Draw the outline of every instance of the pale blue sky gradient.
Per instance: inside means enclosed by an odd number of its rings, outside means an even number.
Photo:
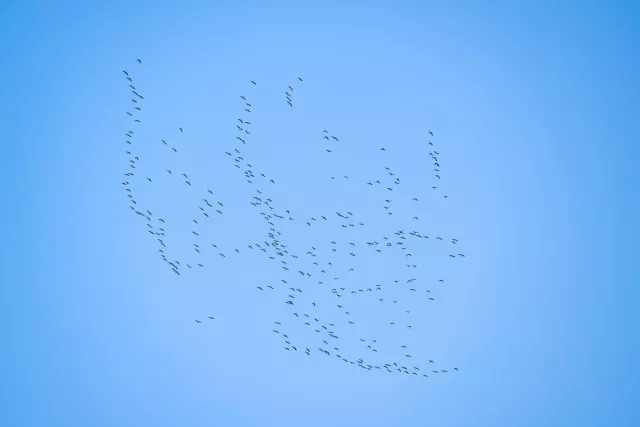
[[[47,2],[0,4],[3,150],[1,174],[5,201],[2,210],[2,353],[0,426],[411,426],[628,427],[640,425],[640,410],[637,404],[639,345],[637,248],[639,208],[638,161],[640,8],[633,2],[474,2],[380,1]],[[248,90],[247,80],[259,81],[263,128],[257,158],[271,155],[280,166],[272,168],[283,197],[306,197],[300,177],[315,154],[303,138],[328,128],[353,145],[354,177],[367,171],[358,153],[364,145],[418,149],[428,129],[434,129],[445,163],[443,180],[451,199],[446,211],[435,212],[442,234],[459,236],[470,256],[449,273],[453,283],[433,307],[422,349],[461,371],[429,382],[358,369],[331,360],[286,353],[269,331],[280,301],[267,304],[254,290],[261,271],[248,272],[238,257],[225,267],[178,278],[157,258],[156,245],[127,207],[120,183],[127,163],[122,136],[130,126],[124,113],[130,104],[121,69],[135,69],[146,100],[150,136],[168,135],[181,125],[191,144],[180,166],[204,182],[214,182],[231,210],[255,219],[233,181],[220,154],[233,142],[238,95]],[[305,79],[292,110],[277,98],[299,75]],[[412,151],[399,151],[394,158],[397,169],[407,162],[419,163]],[[193,318],[217,317],[215,323],[194,324]],[[166,200],[155,186],[148,200]],[[175,216],[180,214],[181,200],[172,199]],[[227,227],[227,241],[237,231]]]

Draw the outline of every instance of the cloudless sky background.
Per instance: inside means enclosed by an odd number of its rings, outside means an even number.
[[[0,7],[2,158],[2,327],[0,425],[17,426],[616,426],[639,426],[638,390],[638,273],[634,263],[638,236],[638,144],[639,6],[631,2],[223,1],[199,2],[35,2],[4,2]],[[281,207],[300,210],[299,218],[316,215],[322,201],[368,214],[375,208],[355,203],[370,190],[355,179],[368,180],[381,146],[387,148],[394,170],[432,201],[429,159],[424,152],[429,128],[442,158],[442,186],[450,198],[420,212],[427,232],[459,238],[467,259],[433,263],[426,270],[446,273],[450,284],[423,315],[415,352],[437,358],[451,373],[423,378],[366,371],[333,359],[286,352],[271,331],[272,321],[290,314],[280,300],[256,292],[256,283],[274,276],[260,256],[245,254],[247,242],[264,242],[264,226],[247,200],[253,192],[222,152],[233,147],[241,93],[255,97],[252,162],[277,180],[272,190]],[[186,222],[185,235],[200,198],[160,173],[172,158],[153,144],[163,137],[182,145],[174,173],[186,171],[200,190],[212,187],[228,209],[215,232],[225,248],[241,247],[242,255],[178,277],[162,262],[143,222],[129,211],[121,184],[128,161],[123,135],[132,126],[125,114],[131,104],[122,69],[130,70],[145,99],[140,141],[149,141],[140,168],[161,178],[137,192],[140,200]],[[342,160],[331,164],[331,176],[351,175],[349,184],[327,182],[320,131],[325,128],[341,138]],[[190,236],[176,240],[176,258],[193,258]],[[294,109],[285,105],[284,88],[295,82]],[[308,247],[302,231],[282,243]],[[365,257],[359,270],[385,269],[385,263],[367,266]],[[363,309],[362,317],[376,320],[377,308]],[[393,338],[391,330],[370,330],[370,334]],[[331,235],[309,230],[315,242]]]

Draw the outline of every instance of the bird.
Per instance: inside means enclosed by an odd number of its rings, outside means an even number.
[[[168,258],[171,252],[173,239],[181,231],[173,226],[176,221],[168,221],[166,225],[159,208],[152,208],[150,203],[143,208],[138,207],[154,200],[142,199],[142,188],[136,185],[141,181],[134,181],[142,176],[146,181],[154,184],[154,194],[164,194],[167,188],[162,188],[173,176],[173,170],[178,170],[177,176],[182,175],[181,180],[190,187],[189,192],[205,190],[209,181],[200,179],[187,169],[182,174],[177,168],[175,161],[180,159],[181,165],[185,165],[185,159],[169,156],[165,159],[159,151],[157,157],[153,151],[141,161],[135,155],[143,152],[138,150],[138,130],[126,132],[128,163],[135,170],[125,174],[129,180],[122,183],[125,188],[129,208],[137,213],[136,218],[146,218],[144,229],[150,234],[156,236],[157,250],[164,263],[168,264],[172,270],[169,274],[183,275],[185,267],[190,270],[192,265],[203,269],[212,266],[208,263],[207,241],[218,251],[219,258],[226,258],[221,241],[215,238],[220,247],[208,240],[210,236],[218,236],[220,228],[232,230],[238,227],[237,219],[246,217],[242,209],[255,213],[258,218],[264,220],[264,232],[268,235],[263,238],[248,241],[247,250],[239,251],[239,244],[224,249],[227,253],[231,248],[237,255],[227,260],[214,259],[211,263],[220,262],[215,268],[223,270],[225,265],[247,257],[251,257],[251,266],[256,256],[255,265],[261,265],[259,259],[264,252],[264,260],[280,260],[282,269],[277,269],[281,276],[269,276],[268,269],[263,269],[265,278],[263,282],[253,286],[265,294],[260,294],[266,304],[271,302],[271,297],[282,290],[266,283],[281,281],[291,287],[286,293],[281,295],[282,299],[272,300],[280,314],[289,313],[287,305],[298,311],[292,314],[296,319],[291,318],[291,323],[301,319],[304,326],[315,326],[299,331],[318,338],[319,351],[328,356],[332,354],[347,364],[358,366],[368,371],[385,369],[391,373],[395,366],[401,374],[428,376],[423,366],[399,366],[391,360],[383,365],[377,365],[372,361],[354,358],[338,349],[342,345],[334,347],[330,346],[331,340],[350,340],[349,336],[343,336],[341,332],[345,333],[347,328],[352,331],[364,324],[365,328],[367,317],[354,305],[361,295],[370,292],[378,292],[376,299],[382,308],[396,308],[396,305],[406,303],[403,299],[405,292],[425,292],[435,296],[436,290],[427,289],[430,278],[425,275],[427,286],[422,286],[423,277],[421,273],[424,269],[418,269],[420,253],[416,245],[430,238],[416,229],[424,218],[419,200],[424,198],[424,193],[412,193],[408,176],[403,176],[407,168],[402,163],[385,166],[372,164],[370,172],[365,174],[365,169],[351,171],[342,148],[346,142],[348,146],[352,138],[347,138],[342,145],[339,137],[326,129],[320,128],[322,138],[318,138],[323,146],[317,149],[320,155],[322,149],[333,156],[320,156],[314,160],[314,166],[325,167],[332,172],[324,175],[324,184],[336,185],[343,180],[335,178],[342,175],[345,181],[343,186],[332,189],[344,205],[337,213],[337,217],[327,217],[327,211],[319,212],[331,206],[332,201],[324,202],[322,192],[309,186],[302,188],[318,202],[317,209],[312,208],[313,204],[308,204],[306,217],[301,218],[291,212],[299,213],[295,206],[284,206],[284,199],[274,197],[281,194],[272,192],[272,199],[268,198],[271,187],[261,188],[261,184],[276,184],[268,169],[270,159],[258,157],[261,153],[255,150],[251,151],[254,140],[259,134],[246,119],[236,117],[234,133],[237,139],[230,138],[227,142],[221,141],[220,144],[233,143],[239,148],[232,148],[231,144],[220,150],[221,157],[228,158],[234,166],[228,177],[222,175],[221,185],[240,195],[245,193],[232,186],[236,169],[243,171],[242,183],[238,178],[238,184],[253,186],[256,190],[248,204],[243,203],[234,207],[232,203],[224,203],[230,206],[224,208],[222,202],[217,202],[219,206],[213,205],[214,200],[201,199],[198,203],[198,212],[202,212],[206,219],[192,219],[192,223],[197,226],[191,230],[193,238],[191,242],[194,252],[189,252],[190,257],[202,257],[197,260],[184,258],[181,266],[179,261]],[[350,204],[355,204],[361,198],[370,198],[377,203],[378,191],[386,188],[385,193],[384,210],[365,212],[372,217],[371,221],[365,221],[361,215],[355,215],[347,210]],[[394,272],[393,268],[415,268],[416,277],[396,276],[380,276],[379,283],[375,282],[375,273],[364,281],[358,275],[363,271],[359,267],[362,262],[367,263],[371,270],[378,266],[384,266],[385,271]],[[126,115],[138,121],[137,111],[141,111],[143,96],[136,91],[136,86],[140,88],[144,85],[136,79],[135,86],[133,80],[127,71],[123,70],[125,82],[134,93],[129,97],[134,104],[133,109],[127,107]],[[318,281],[314,275],[324,275],[332,278],[335,288],[331,292],[339,301],[338,307],[340,311],[334,313],[326,307],[322,300],[316,299],[316,295],[327,290],[328,281],[323,277]],[[293,235],[297,235],[301,238],[306,232],[311,239],[321,238],[317,243],[300,247],[295,246],[286,240]],[[441,180],[442,171],[438,159],[441,155],[435,149],[429,148],[434,179]],[[287,340],[284,344],[287,351],[297,352],[297,339],[289,339],[282,324],[287,322],[275,321],[283,333],[278,330],[273,330]],[[394,150],[387,154],[386,147],[378,145],[368,146],[364,144],[356,148],[362,152],[363,159],[368,158],[365,151],[385,153],[380,155],[386,159]],[[166,181],[150,173],[145,173],[150,158],[159,165],[161,172],[163,165],[169,177],[164,176]],[[384,353],[387,348],[368,337],[360,339],[369,351]],[[422,301],[414,298],[413,305],[402,307],[406,316],[411,316],[413,323]],[[402,326],[403,321],[395,322],[399,318],[382,318],[392,313],[380,311],[374,312],[373,316],[380,316],[383,322],[394,326]],[[392,160],[399,162],[408,157],[421,158],[418,151],[408,146],[402,156]],[[405,258],[411,257],[414,264],[405,262],[402,266],[398,264],[394,267],[390,266],[400,259],[399,253],[405,254]],[[285,92],[287,102],[292,108],[294,87],[289,85]],[[286,191],[287,175],[283,174],[276,186],[279,191]],[[244,105],[240,107],[247,113],[252,113],[252,106],[245,96],[240,95]],[[154,143],[147,149],[160,150],[169,145],[167,140],[161,139],[161,145]],[[390,225],[398,224],[393,234],[386,234],[381,227]],[[412,349],[410,353],[401,352],[405,358],[419,358],[417,352]],[[412,325],[405,324],[404,333],[414,335],[420,330],[411,331]],[[448,253],[451,258],[464,257],[464,253],[456,253],[450,250]],[[388,199],[390,192],[402,196],[403,200]],[[394,142],[394,147],[399,152],[402,141]],[[415,230],[404,230],[405,224],[412,224]],[[177,154],[177,145],[174,141],[170,148]],[[279,147],[275,144],[269,147],[276,154]],[[407,341],[401,348],[412,348],[411,342]],[[360,233],[352,233],[351,227],[359,227]],[[427,296],[429,304],[435,304],[435,298]],[[159,228],[153,219],[158,219],[164,228]],[[303,351],[309,357],[312,351],[309,347]],[[301,277],[297,279],[290,277],[297,271]],[[413,288],[404,287],[404,282],[413,284]],[[434,373],[446,373],[446,369],[439,369]],[[351,191],[357,195],[357,199],[348,195]],[[178,191],[183,191],[187,189],[179,184]],[[185,152],[194,148],[190,142]],[[177,204],[183,204],[183,200],[175,198]],[[249,80],[253,86],[257,86],[256,80]],[[375,329],[365,329],[372,333],[379,332]],[[236,141],[244,143],[240,150]],[[194,208],[187,201],[186,209]],[[341,277],[343,271],[348,273],[348,277]],[[248,264],[239,264],[235,267],[242,268]],[[427,134],[433,138],[433,131],[429,130]],[[458,244],[457,239],[451,239],[452,244]],[[436,275],[439,284],[445,282]],[[368,190],[360,192],[359,185]],[[440,189],[432,183],[432,190]],[[179,132],[183,134],[183,127],[178,127]],[[207,189],[210,195],[214,194],[213,190]],[[214,209],[219,215],[212,215]],[[139,127],[148,126],[143,122]],[[215,162],[212,167],[219,169]],[[261,114],[257,109],[253,114]],[[430,148],[434,144],[428,140]],[[303,82],[302,78],[298,76],[298,81]],[[223,213],[222,208],[230,210]],[[361,245],[364,240],[368,246]],[[336,147],[327,147],[336,143]],[[226,169],[220,169],[226,175]],[[331,181],[325,179],[331,175]],[[311,248],[302,251],[302,247]],[[149,209],[154,209],[154,216]],[[444,240],[438,236],[436,240]],[[464,263],[456,262],[456,266]],[[364,179],[359,175],[363,172]],[[339,192],[345,192],[343,197]],[[306,282],[311,277],[313,281]],[[404,199],[405,193],[409,198]],[[379,217],[378,223],[374,218]],[[365,300],[361,298],[359,304]],[[380,257],[375,259],[369,257]]]

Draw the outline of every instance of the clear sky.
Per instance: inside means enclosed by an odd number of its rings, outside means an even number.
[[[371,1],[31,2],[0,4],[2,155],[2,328],[0,425],[13,426],[536,426],[639,426],[638,387],[638,271],[633,264],[638,233],[638,161],[640,8],[633,2],[486,2]],[[317,298],[322,322],[333,318],[349,357],[369,356],[357,338],[377,339],[382,361],[403,359],[397,343],[408,341],[416,364],[431,359],[448,372],[423,377],[365,370],[314,351],[309,357],[300,350],[318,338],[292,316],[280,278],[300,281],[250,246],[267,240],[268,227],[249,201],[260,188],[280,211],[290,209],[296,220],[282,226],[282,242],[302,257],[312,244],[326,263],[334,239],[345,256],[349,241],[357,242],[355,259],[335,258],[354,289],[414,276],[420,289],[431,288],[434,302],[403,293],[397,314],[367,295],[352,298],[357,329],[349,329],[327,286],[295,295]],[[143,219],[130,211],[122,184],[129,160],[124,133],[136,131],[135,200],[172,226],[166,256],[197,267],[176,276],[162,259]],[[400,230],[418,229],[431,238],[413,251],[417,269],[401,267],[403,252],[377,254],[363,243]],[[365,185],[371,179],[386,179],[384,165],[403,180],[394,194],[393,219],[384,210],[385,189]],[[126,114],[133,106],[122,70],[128,70],[145,100],[136,124]],[[202,224],[201,242],[215,242],[228,258],[193,251],[192,218]],[[252,124],[246,147],[238,142],[237,117],[246,117],[239,94],[250,99]],[[209,221],[197,209],[208,188],[225,207]],[[272,332],[276,320],[301,344],[298,352],[284,350],[282,338]],[[367,225],[344,231],[335,212],[350,211]],[[442,177],[436,191],[429,154],[438,150]],[[399,333],[385,321],[413,322],[415,331]],[[452,236],[467,258],[447,258]],[[224,151],[245,150],[238,170]],[[242,175],[248,161],[256,177],[249,185]],[[308,227],[305,222],[326,213],[330,220]],[[293,108],[287,106],[284,91],[294,85]],[[255,288],[270,283],[279,288],[270,293]],[[341,141],[323,141],[323,128]],[[191,189],[178,176],[187,173]]]

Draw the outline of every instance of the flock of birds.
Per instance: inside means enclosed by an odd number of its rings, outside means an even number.
[[[148,234],[155,238],[162,261],[174,275],[182,276],[191,269],[203,269],[217,259],[244,255],[247,250],[269,260],[277,274],[254,285],[255,292],[277,294],[279,318],[272,322],[271,332],[282,341],[284,351],[307,355],[318,354],[367,370],[380,370],[425,378],[450,372],[429,358],[422,359],[413,353],[408,341],[415,331],[412,311],[406,306],[433,304],[445,278],[439,277],[427,281],[418,272],[422,246],[432,244],[440,245],[443,258],[462,259],[466,256],[458,249],[459,240],[417,230],[421,223],[418,215],[404,217],[394,201],[402,192],[401,172],[383,164],[391,148],[377,147],[381,162],[375,176],[358,184],[360,194],[379,196],[382,209],[378,212],[391,224],[386,230],[376,226],[366,239],[356,239],[368,228],[364,219],[350,210],[339,210],[302,218],[295,216],[290,207],[282,208],[272,193],[277,181],[247,161],[252,153],[253,106],[251,96],[239,94],[240,114],[235,124],[236,137],[221,154],[254,190],[246,209],[254,210],[265,232],[262,241],[228,247],[206,240],[206,228],[225,212],[225,204],[212,189],[202,188],[187,171],[163,168],[164,179],[180,179],[185,190],[199,192],[198,217],[184,221],[190,224],[191,257],[178,259],[169,256],[169,236],[173,223],[152,212],[151,206],[142,206],[137,196],[162,178],[141,171],[136,126],[140,126],[145,98],[134,82],[135,72],[123,70],[123,74],[131,94],[131,104],[126,113],[132,126],[125,134],[126,153],[129,157],[129,165],[122,184],[130,210],[145,224]],[[394,338],[407,341],[392,345],[393,338],[371,336],[372,328],[364,329],[369,336],[355,336],[359,320],[357,313],[364,298],[368,304],[379,304],[396,317],[383,320]],[[424,143],[430,151],[433,184],[428,186],[426,198],[446,200],[437,183],[441,180],[440,154],[431,140],[433,132],[427,131]],[[382,255],[400,268],[393,280],[365,284],[356,271],[372,269],[377,266],[391,272],[389,261],[381,261]],[[323,128],[318,138],[318,156],[340,156],[341,138]],[[302,248],[297,243],[304,231],[321,226],[322,241],[315,241]],[[179,156],[179,145],[167,138],[151,143],[155,149],[165,150],[171,156]],[[293,107],[293,96],[304,80],[299,78],[285,89],[286,105]],[[294,322],[305,331],[304,345],[295,340],[288,329]],[[421,205],[424,194],[413,194],[404,201],[409,205]],[[175,140],[185,133],[183,127],[176,127]],[[249,90],[256,90],[257,81],[249,81]],[[292,235],[296,237],[291,245],[288,240]],[[143,66],[139,58],[135,67]],[[338,179],[349,180],[348,174]]]

